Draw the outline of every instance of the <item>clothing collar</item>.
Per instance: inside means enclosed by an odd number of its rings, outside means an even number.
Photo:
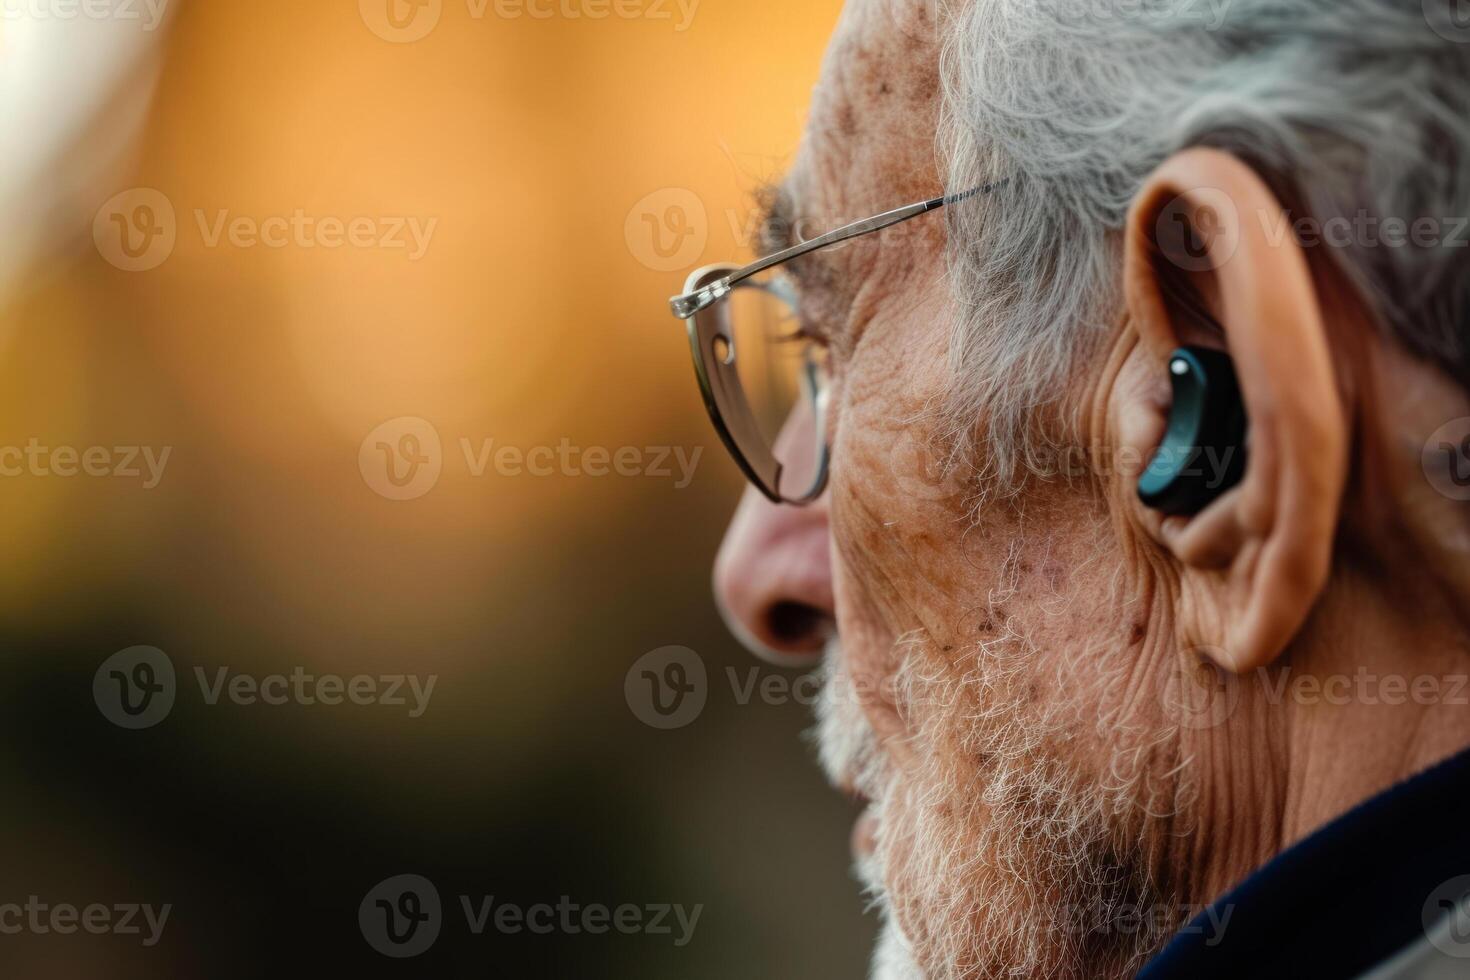
[[[1322,978],[1359,977],[1425,937],[1426,928],[1470,888],[1470,753],[1469,749],[1375,796],[1278,855],[1196,918],[1139,974],[1139,980],[1158,980],[1289,976]],[[1466,937],[1459,955],[1470,957],[1470,937]],[[1458,960],[1470,975],[1470,958]]]

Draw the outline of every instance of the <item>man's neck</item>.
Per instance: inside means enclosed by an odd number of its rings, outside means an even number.
[[[1209,769],[1202,770],[1204,818],[1242,823],[1217,836],[1224,846],[1199,845],[1194,853],[1196,899],[1209,902],[1274,856],[1366,800],[1470,746],[1470,503],[1447,498],[1427,481],[1420,457],[1426,438],[1446,419],[1470,415],[1470,404],[1457,386],[1426,381],[1421,367],[1396,352],[1380,351],[1370,380],[1355,390],[1361,414],[1354,449],[1359,479],[1343,508],[1344,520],[1332,579],[1304,629],[1275,666],[1240,681],[1241,703],[1223,734],[1228,745],[1213,744],[1215,786]],[[1385,399],[1374,392],[1412,393]]]
[[[1286,711],[1285,795],[1281,817],[1281,846],[1288,847],[1355,806],[1470,745],[1470,648],[1454,614],[1440,607],[1442,595],[1403,577],[1393,584],[1380,577],[1360,577],[1355,570],[1339,577],[1309,631],[1281,669],[1291,673]]]

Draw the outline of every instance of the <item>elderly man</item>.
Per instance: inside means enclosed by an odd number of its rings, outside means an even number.
[[[1470,232],[1470,30],[1446,4],[1387,0],[972,0],[938,11],[916,0],[851,0],[835,33],[796,167],[770,198],[766,268],[701,270],[674,306],[689,323],[700,381],[718,429],[751,481],[715,567],[717,597],[733,629],[754,652],[789,663],[825,661],[820,757],[834,782],[868,805],[854,837],[860,870],[884,913],[875,977],[1457,976],[1470,974],[1470,830],[1470,622]],[[795,371],[808,395],[778,434],[763,427],[779,370]],[[1183,438],[1193,483],[1158,493],[1163,442]]]

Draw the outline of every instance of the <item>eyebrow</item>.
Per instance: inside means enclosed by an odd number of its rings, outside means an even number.
[[[793,193],[788,185],[783,182],[765,186],[757,192],[756,198],[760,211],[758,238],[761,255],[782,250],[797,244],[795,231],[800,221],[800,211]]]
[[[761,209],[758,235],[760,256],[776,253],[804,243],[801,233],[807,219],[795,194],[788,183],[782,181],[766,185],[757,192],[757,200]],[[816,289],[829,280],[832,273],[830,255],[818,250],[794,258],[785,265],[785,271],[798,285],[808,290]]]

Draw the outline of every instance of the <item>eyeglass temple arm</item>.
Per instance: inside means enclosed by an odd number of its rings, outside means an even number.
[[[988,193],[1009,181],[1003,180],[980,186],[959,194],[926,200],[893,210],[853,223],[760,259],[723,278],[696,291],[673,298],[670,304],[677,318],[686,319],[722,298],[735,285],[768,269],[821,248],[883,229],[953,203],[958,203],[976,195]]]

